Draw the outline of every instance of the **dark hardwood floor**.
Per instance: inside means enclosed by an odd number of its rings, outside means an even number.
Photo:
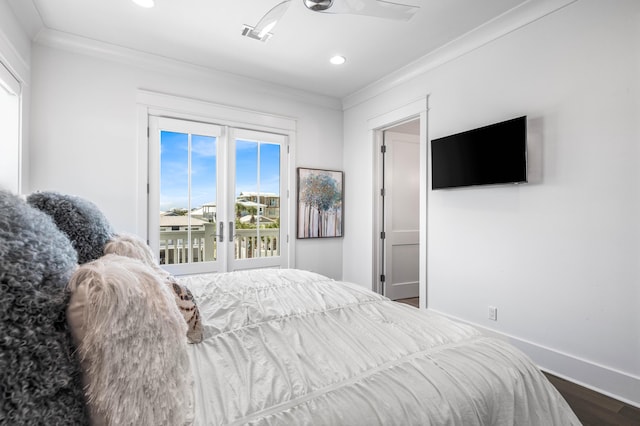
[[[545,373],[550,382],[556,387],[571,407],[584,426],[607,426],[611,425],[622,426],[640,426],[640,408],[635,407],[576,384],[558,377]]]
[[[635,407],[576,384],[545,372],[544,374],[548,379],[558,390],[568,403],[584,426],[640,426],[640,408]],[[415,307],[419,307],[419,298],[399,299],[397,302],[404,303]]]
[[[407,304],[415,307],[419,307],[419,298],[417,297],[413,298],[411,298],[395,300],[398,302]]]

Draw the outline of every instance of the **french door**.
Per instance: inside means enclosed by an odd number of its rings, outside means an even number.
[[[265,267],[287,267],[287,215],[287,137],[283,135],[172,118],[149,116],[149,243],[164,268],[177,275],[210,272],[218,272]]]

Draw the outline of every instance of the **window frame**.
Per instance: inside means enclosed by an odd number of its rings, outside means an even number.
[[[9,111],[11,126],[5,125],[0,130],[0,148],[4,155],[0,159],[0,183],[5,188],[16,194],[20,193],[22,188],[22,91],[21,83],[6,66],[1,60],[0,63],[0,96],[6,97],[1,101],[14,111]]]

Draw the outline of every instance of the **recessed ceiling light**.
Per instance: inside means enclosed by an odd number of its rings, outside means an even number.
[[[154,0],[132,0],[134,3],[142,7],[146,8],[150,8],[154,7]]]
[[[340,55],[335,55],[337,56],[333,56],[330,60],[330,63],[336,65],[340,65],[345,63],[346,62],[346,58],[345,57]]]

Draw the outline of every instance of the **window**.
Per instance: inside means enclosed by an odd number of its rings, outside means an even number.
[[[20,138],[20,85],[17,79],[0,62],[0,119],[2,123],[0,127],[0,186],[15,193],[19,193],[21,189],[20,184],[21,180],[20,175],[21,171]]]

